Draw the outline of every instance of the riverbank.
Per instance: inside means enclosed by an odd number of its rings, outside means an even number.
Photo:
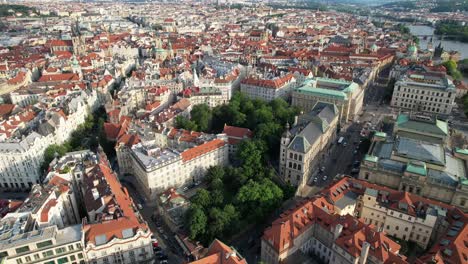
[[[407,24],[411,34],[419,36],[421,35],[428,36],[434,35],[434,38],[432,38],[432,43],[433,47],[434,47],[441,43],[444,50],[450,51],[452,50],[460,52],[461,56],[461,59],[468,59],[468,43],[464,43],[460,41],[451,40],[445,39],[441,40],[437,38],[434,33],[435,30],[436,29],[430,26],[420,25]],[[427,38],[419,37],[419,42],[420,40],[419,46],[423,49],[427,49],[427,45],[431,42],[431,38]]]

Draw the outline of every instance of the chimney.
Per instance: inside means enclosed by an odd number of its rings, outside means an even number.
[[[359,260],[359,264],[365,264],[367,261],[370,245],[368,242],[364,241],[362,246],[361,253]]]
[[[335,227],[334,234],[334,240],[336,240],[340,235],[343,229],[343,225],[339,224],[338,223]]]

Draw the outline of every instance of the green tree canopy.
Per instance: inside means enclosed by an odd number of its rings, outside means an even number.
[[[188,221],[187,225],[190,233],[190,237],[191,239],[195,239],[201,235],[205,234],[206,232],[207,218],[204,212],[199,206],[193,205],[192,205],[187,212],[188,218],[187,216]]]
[[[197,131],[210,131],[211,129],[212,117],[212,112],[208,105],[204,104],[199,104],[194,106],[190,113],[191,117],[191,121],[197,124]]]
[[[205,189],[199,189],[196,194],[192,199],[192,203],[197,205],[203,208],[205,208],[211,205],[212,201],[211,200],[211,195],[209,191]]]

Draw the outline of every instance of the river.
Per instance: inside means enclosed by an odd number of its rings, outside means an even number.
[[[461,53],[461,59],[468,59],[468,43],[463,43],[459,41],[447,40],[442,40],[442,46],[445,50],[449,51],[453,50],[457,51]],[[435,29],[433,27],[421,25],[412,25],[408,24],[408,28],[410,29],[411,34],[418,35],[432,35]],[[419,44],[422,49],[426,49],[427,45],[430,41],[430,37],[425,40],[422,38],[420,38],[420,44]],[[434,36],[433,41],[433,46],[434,48],[438,45],[440,41],[437,36]]]

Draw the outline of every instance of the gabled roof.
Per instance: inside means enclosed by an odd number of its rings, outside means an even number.
[[[433,134],[441,136],[448,136],[448,126],[446,122],[439,120],[435,120],[435,122],[420,120],[415,119],[406,114],[400,114],[396,120],[396,124],[398,128],[408,129],[416,131],[420,131],[420,132]]]
[[[216,238],[211,244],[208,249],[208,251],[205,257],[193,262],[190,262],[190,264],[247,264],[246,260],[239,255],[239,253]]]

